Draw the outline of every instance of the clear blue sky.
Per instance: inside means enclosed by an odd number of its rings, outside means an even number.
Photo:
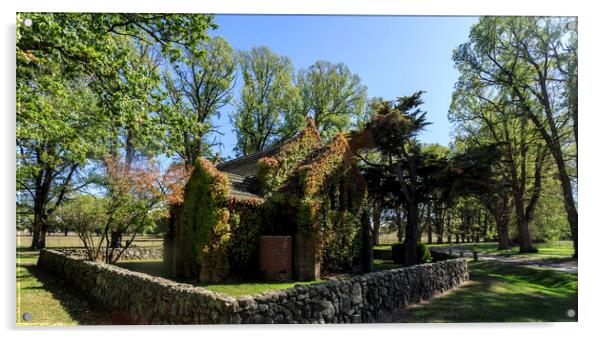
[[[447,144],[450,140],[450,125],[446,119],[454,84],[458,76],[451,59],[453,49],[467,40],[470,27],[478,21],[477,17],[342,16],[260,15],[217,15],[215,21],[220,27],[211,34],[222,36],[237,50],[249,49],[254,46],[266,45],[276,53],[290,57],[296,69],[306,68],[319,59],[344,63],[362,79],[362,83],[367,86],[369,97],[382,97],[388,100],[420,90],[425,90],[423,109],[427,111],[427,118],[432,123],[420,136],[421,142]],[[231,105],[221,109],[221,118],[214,120],[226,134],[217,138],[224,144],[221,150],[223,156],[232,157],[236,139],[228,118],[234,109]]]

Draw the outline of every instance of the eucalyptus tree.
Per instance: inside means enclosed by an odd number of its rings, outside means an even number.
[[[237,134],[237,144],[235,150],[239,155],[244,155],[261,150],[275,142],[288,139],[300,130],[305,121],[305,117],[300,111],[298,88],[294,87],[294,68],[290,58],[273,53],[269,48],[262,46],[239,52],[238,57],[243,79],[243,85],[240,98],[236,103],[236,111],[231,117],[232,123]]]
[[[316,126],[323,137],[328,138],[338,132],[347,131],[364,111],[367,94],[367,87],[362,85],[360,77],[356,74],[352,73],[348,67],[342,63],[336,64],[327,61],[319,60],[307,69],[303,69],[299,71],[297,82],[301,96],[302,112],[304,116],[311,116],[315,121]]]
[[[110,150],[124,146],[124,138],[117,137],[116,132],[127,126],[136,131],[138,143],[145,144],[154,141],[156,126],[151,120],[155,109],[149,96],[155,93],[158,76],[144,64],[135,63],[141,45],[151,45],[173,61],[180,56],[179,47],[193,44],[205,38],[207,29],[215,27],[209,15],[79,13],[18,13],[17,18],[17,39],[16,43],[17,75],[17,198],[30,204],[33,217],[33,239],[31,247],[37,249],[45,247],[45,238],[48,227],[48,219],[70,193],[86,184],[84,171],[90,157],[97,159]]]
[[[578,118],[577,93],[577,57],[576,18],[528,17],[485,17],[472,27],[468,42],[458,47],[454,53],[454,61],[463,78],[471,77],[484,86],[494,89],[489,93],[504,91],[508,94],[505,99],[506,103],[516,107],[512,111],[529,120],[544,142],[557,168],[559,182],[563,192],[564,204],[574,244],[574,257],[578,252],[578,215],[575,198],[576,188],[577,146],[578,135],[577,122]]]
[[[221,114],[220,109],[231,102],[236,80],[237,65],[235,52],[226,40],[220,37],[214,37],[181,48],[181,58],[171,64],[163,75],[164,85],[167,92],[166,104],[161,113],[161,117],[167,129],[166,134],[166,145],[169,151],[175,152],[185,164],[192,165],[199,156],[212,156],[211,148],[219,143],[209,139],[213,133],[220,133],[213,124],[212,118]]]

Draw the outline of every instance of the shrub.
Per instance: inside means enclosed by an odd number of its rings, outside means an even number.
[[[394,263],[399,264],[403,263],[403,244],[399,242],[391,245],[391,259],[392,259]]]
[[[432,257],[430,252],[427,246],[423,243],[418,243],[417,246],[417,257],[419,261],[419,263],[426,263],[431,261]]]
[[[403,257],[404,249],[404,244],[399,242],[391,245],[391,257],[394,263],[399,264],[403,264],[404,260],[404,255]],[[416,251],[419,264],[430,262],[432,258],[431,254],[427,246],[423,243],[418,243],[416,247]]]

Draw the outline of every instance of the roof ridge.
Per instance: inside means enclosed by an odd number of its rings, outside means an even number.
[[[276,143],[264,149],[239,157],[226,161],[216,164],[216,168],[220,169],[219,168],[220,166],[224,166],[232,164],[237,162],[238,161],[243,161],[250,158],[263,154],[268,153],[268,152],[281,147],[286,144],[290,142],[290,140],[284,142],[283,141]]]

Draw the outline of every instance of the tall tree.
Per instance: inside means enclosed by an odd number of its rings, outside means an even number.
[[[85,183],[78,180],[89,156],[95,157],[107,150],[108,143],[124,141],[113,136],[114,124],[153,126],[145,119],[150,116],[149,99],[149,84],[157,84],[146,67],[139,67],[131,61],[136,47],[142,44],[152,45],[173,60],[178,57],[178,46],[191,44],[203,39],[208,28],[213,27],[212,18],[206,15],[55,13],[18,13],[17,18],[17,178],[18,198],[32,203],[33,223],[33,239],[31,247],[37,249],[45,247],[45,237],[48,227],[48,218],[62,203],[68,194]]]
[[[492,209],[496,208],[507,213],[509,199],[505,195],[504,184],[510,188],[521,252],[532,252],[537,250],[532,246],[530,227],[541,191],[542,179],[549,164],[548,158],[549,152],[532,124],[527,118],[516,113],[516,107],[507,103],[505,93],[497,93],[496,99],[492,98],[493,94],[484,89],[475,78],[463,79],[457,83],[450,111],[450,119],[456,122],[460,140],[466,144],[480,146],[494,143],[501,152],[500,162],[495,168],[499,171],[497,175],[501,180],[501,186],[493,177],[484,188],[476,189],[485,205]],[[507,220],[505,216],[499,215],[498,228],[501,242],[505,238],[504,227]],[[501,248],[507,244],[500,243]],[[491,191],[500,189],[496,192]]]
[[[289,58],[284,56],[279,56],[263,45],[262,47],[254,47],[248,51],[241,51],[238,56],[244,82],[240,99],[236,104],[236,112],[231,118],[235,130],[237,134],[237,144],[235,151],[240,155],[244,155],[261,150],[275,142],[289,138],[295,133],[299,131],[305,120],[299,109],[299,98],[298,89],[293,85],[294,75],[294,68]]]
[[[463,77],[471,76],[478,79],[484,85],[498,91],[507,91],[507,102],[518,107],[515,111],[529,119],[545,142],[548,150],[556,165],[574,245],[574,257],[578,255],[578,216],[575,198],[576,192],[572,179],[576,176],[577,156],[577,92],[576,88],[577,70],[577,50],[576,29],[571,29],[569,24],[572,19],[567,18],[515,17],[484,17],[471,30],[469,41],[458,48],[454,53],[454,60]]]
[[[419,145],[415,139],[416,135],[428,124],[425,117],[426,113],[419,108],[422,103],[421,96],[423,92],[417,92],[410,96],[401,97],[395,102],[382,102],[378,112],[368,124],[366,128],[372,136],[375,145],[387,160],[385,171],[393,174],[399,186],[406,217],[404,247],[404,264],[411,265],[418,263],[416,248],[419,239],[419,216],[418,211],[421,200],[420,179],[421,174],[419,170],[422,158]]]
[[[182,48],[182,56],[164,75],[164,81],[168,94],[167,103],[162,112],[162,119],[167,127],[166,144],[168,149],[176,153],[186,165],[192,165],[199,156],[211,156],[211,147],[217,144],[214,140],[208,140],[212,133],[219,133],[211,121],[213,117],[220,114],[219,110],[231,101],[233,88],[235,87],[237,66],[235,53],[227,41],[220,37],[215,37]]]
[[[352,73],[348,67],[342,63],[336,64],[320,60],[308,68],[299,71],[298,84],[301,96],[303,114],[312,116],[318,129],[323,137],[329,138],[336,133],[348,130],[353,123],[353,118],[357,118],[363,113],[367,94],[367,87],[361,84],[360,76]]]

